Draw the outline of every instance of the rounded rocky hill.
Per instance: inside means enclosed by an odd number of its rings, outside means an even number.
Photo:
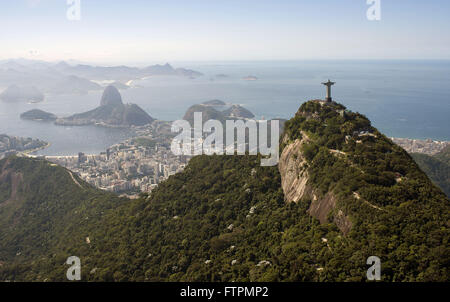
[[[110,85],[105,88],[105,89],[102,96],[100,104],[102,106],[108,105],[113,106],[118,106],[123,105],[122,98],[120,93],[117,88],[111,85]]]
[[[219,100],[212,100],[200,104],[196,104],[191,106],[186,112],[183,118],[193,124],[194,116],[194,112],[202,112],[202,117],[203,123],[211,119],[220,121],[224,122],[228,119],[249,119],[254,118],[254,114],[242,106],[235,104],[231,105],[230,107],[224,110],[219,110],[216,108],[223,109],[219,108],[228,104],[224,102]]]
[[[93,124],[107,126],[121,126],[125,127],[132,126],[141,126],[152,123],[155,120],[136,104],[123,104],[121,95],[115,86],[110,85],[105,89],[101,99],[100,106],[90,111],[73,115],[67,118],[57,119],[55,123],[59,125],[89,125]]]
[[[38,109],[34,109],[30,110],[21,114],[20,117],[22,119],[30,120],[47,121],[52,121],[57,119],[57,116],[51,113]]]
[[[246,118],[250,119],[255,117],[254,114],[247,109],[239,105],[232,105],[231,107],[224,111],[223,112],[224,115],[231,117],[242,118]]]

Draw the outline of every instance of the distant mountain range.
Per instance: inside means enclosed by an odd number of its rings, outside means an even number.
[[[76,114],[66,118],[60,118],[56,120],[55,124],[60,125],[74,125],[78,126],[87,125],[92,125],[94,124],[108,126],[142,126],[151,123],[154,119],[136,104],[123,104],[121,96],[116,87],[109,85],[111,86],[106,87],[101,98],[100,106],[90,111],[78,114]]]
[[[161,65],[153,65],[142,68],[123,66],[102,67],[102,66],[81,65],[72,66],[64,62],[61,62],[53,66],[57,71],[91,79],[120,80],[151,76],[169,75],[170,76],[177,76],[198,77],[203,75],[197,71],[181,68],[174,68],[168,63]]]
[[[40,102],[44,100],[44,94],[35,87],[33,86],[18,86],[14,84],[11,85],[5,90],[0,94],[0,100],[8,102]]]
[[[163,65],[153,65],[142,68],[123,66],[94,66],[83,64],[72,65],[65,62],[53,63],[35,60],[18,59],[12,60],[0,61],[0,87],[7,87],[12,85],[23,86],[34,86],[44,93],[68,94],[75,93],[81,94],[86,93],[91,90],[99,90],[103,88],[98,84],[91,80],[105,80],[126,81],[151,76],[179,76],[193,78],[203,75],[199,72],[183,68],[175,68],[167,63]]]

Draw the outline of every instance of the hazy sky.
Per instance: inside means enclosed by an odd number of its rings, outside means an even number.
[[[369,21],[365,15],[369,6],[365,0],[140,0],[81,0],[81,21],[69,21],[65,15],[69,6],[66,0],[0,0],[0,59],[23,57],[33,59],[53,60],[70,59],[109,64],[133,64],[153,62],[212,60],[280,60],[303,59],[450,59],[450,0],[381,0],[381,21]]]

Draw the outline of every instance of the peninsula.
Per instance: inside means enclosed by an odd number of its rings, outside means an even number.
[[[70,116],[66,118],[60,118],[55,121],[55,125],[69,125],[73,126],[94,125],[98,125],[110,127],[118,127],[141,126],[151,123],[154,119],[136,104],[123,104],[121,95],[115,86],[109,85],[111,86],[106,87],[101,98],[100,106],[90,111]]]

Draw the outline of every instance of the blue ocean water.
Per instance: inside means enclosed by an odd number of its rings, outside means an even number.
[[[213,99],[220,99],[228,102],[242,104],[258,117],[273,118],[291,118],[304,101],[325,97],[325,87],[320,84],[330,78],[337,83],[331,88],[334,100],[343,104],[349,109],[365,114],[380,131],[391,137],[426,138],[441,140],[450,140],[450,61],[267,61],[261,62],[178,62],[173,66],[189,68],[202,72],[205,76],[195,79],[172,77],[153,77],[133,82],[140,87],[120,91],[125,102],[137,103],[153,117],[163,120],[171,120],[180,119],[191,105]],[[12,104],[0,102],[0,133],[38,138],[51,142],[52,146],[40,153],[50,155],[76,154],[77,152],[96,153],[103,151],[110,145],[118,142],[130,136],[130,132],[125,130],[91,127],[66,127],[56,126],[51,123],[42,123],[20,120],[19,114],[30,109],[37,108],[63,116],[86,111],[97,107],[100,101],[101,91],[81,95],[49,95],[44,102],[37,104]],[[249,81],[243,80],[247,76],[255,76],[259,80]]]
[[[325,98],[325,87],[319,83],[331,79],[337,83],[332,88],[333,98],[350,109],[364,114],[371,119],[376,128],[391,137],[428,138],[440,140],[450,140],[450,61],[310,61],[285,62],[251,62],[187,64],[181,65],[203,72],[207,77],[191,80],[186,79],[179,83],[171,83],[170,90],[153,78],[145,81],[148,98],[155,101],[144,105],[146,109],[163,119],[174,119],[182,116],[188,105],[211,99],[218,99],[242,104],[259,117],[274,118],[291,118],[302,103],[310,99]],[[250,75],[258,77],[258,81],[245,81],[241,78]],[[229,75],[227,78],[216,78],[217,74]],[[167,107],[165,103],[157,100],[168,100],[171,108]]]

